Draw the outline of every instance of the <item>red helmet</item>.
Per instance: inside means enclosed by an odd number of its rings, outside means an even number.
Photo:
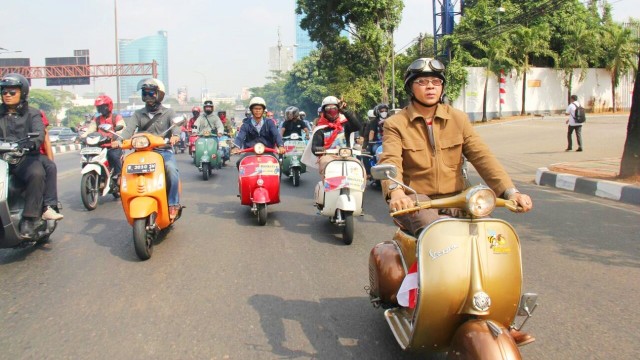
[[[200,112],[202,112],[200,107],[196,106],[194,106],[191,111],[194,112],[202,113]]]
[[[112,99],[108,96],[104,95],[101,95],[97,97],[94,103],[95,106],[97,107],[103,105],[107,105],[108,107],[109,112],[111,112],[113,109],[113,103]]]

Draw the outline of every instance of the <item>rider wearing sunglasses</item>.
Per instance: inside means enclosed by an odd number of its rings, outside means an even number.
[[[172,119],[176,117],[176,112],[172,109],[164,107],[161,103],[165,95],[165,86],[160,80],[152,78],[140,80],[138,88],[141,92],[142,101],[146,104],[144,108],[136,110],[121,135],[123,139],[128,139],[132,137],[136,128],[141,132],[148,132],[155,135],[162,135],[172,126]],[[180,127],[174,127],[169,134],[163,135],[169,137],[169,144],[155,149],[163,158],[165,163],[165,175],[168,180],[169,194],[169,214],[171,218],[175,218],[180,208],[179,197],[179,174],[177,165],[172,148],[179,141]],[[111,147],[120,147],[120,141],[113,141]]]
[[[384,122],[383,151],[380,162],[395,165],[397,170],[396,180],[408,185],[417,191],[419,200],[423,201],[460,192],[465,189],[465,180],[462,175],[463,155],[469,160],[486,183],[499,196],[517,201],[523,212],[529,211],[533,205],[529,196],[519,193],[508,175],[492,153],[473,129],[466,114],[442,102],[445,84],[444,65],[437,59],[421,58],[414,61],[408,68],[404,77],[404,88],[410,99],[410,105]],[[451,209],[428,209],[396,217],[394,221],[401,227],[417,236],[424,227],[443,216],[457,214]],[[389,180],[382,181],[383,196],[389,205],[390,212],[414,207],[414,199],[410,198],[401,187]],[[529,334],[511,329],[511,335],[518,344],[525,344],[536,340]]]
[[[410,99],[410,104],[402,110],[385,121],[383,137],[383,151],[380,163],[394,164],[398,170],[396,180],[411,186],[423,197],[439,197],[462,191],[465,187],[465,180],[462,175],[463,155],[469,160],[487,184],[497,195],[507,199],[515,199],[525,212],[532,208],[532,202],[529,196],[519,193],[508,175],[495,157],[474,130],[466,114],[442,102],[446,82],[444,65],[436,59],[421,58],[414,61],[408,68],[404,77],[404,88]],[[388,201],[390,210],[394,211],[413,207],[414,201],[400,187],[386,179],[382,183],[384,199]],[[408,231],[418,235],[422,228],[440,217],[437,210],[423,210],[416,213],[395,218]]]
[[[9,141],[15,141],[27,138],[28,133],[39,133],[37,137],[22,142],[21,146],[29,151],[16,166],[10,167],[10,173],[22,181],[29,191],[25,192],[25,204],[19,228],[21,236],[28,238],[34,238],[36,229],[41,226],[46,176],[45,170],[39,156],[39,149],[44,140],[45,132],[42,117],[40,111],[28,105],[29,82],[23,75],[11,73],[0,78],[0,90],[2,98],[2,105],[0,105],[0,138]]]

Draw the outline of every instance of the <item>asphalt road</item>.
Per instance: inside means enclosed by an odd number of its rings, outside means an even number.
[[[395,342],[380,309],[373,309],[364,288],[368,283],[368,255],[372,245],[390,238],[394,230],[378,190],[368,188],[365,197],[365,215],[356,219],[356,235],[352,246],[342,245],[340,230],[316,214],[312,199],[317,173],[303,174],[300,188],[283,181],[281,188],[282,203],[269,207],[269,220],[264,228],[237,197],[236,169],[232,165],[215,172],[211,180],[204,182],[186,154],[177,155],[183,183],[182,201],[187,207],[180,221],[158,242],[151,260],[142,263],[135,256],[129,227],[119,202],[105,196],[96,211],[86,212],[79,198],[79,154],[66,152],[55,157],[59,167],[59,190],[65,217],[48,245],[36,248],[0,250],[0,359],[283,359],[410,359]],[[527,120],[477,127],[513,177],[521,191],[531,194],[536,208],[523,216],[500,209],[493,214],[511,222],[521,237],[524,269],[524,290],[538,292],[540,305],[526,327],[538,340],[522,349],[525,359],[635,359],[640,350],[637,339],[640,266],[639,207],[534,185],[535,168],[575,158],[620,156],[627,120],[619,117],[591,118],[585,130],[585,153],[564,153],[566,128],[562,120],[544,119]]]

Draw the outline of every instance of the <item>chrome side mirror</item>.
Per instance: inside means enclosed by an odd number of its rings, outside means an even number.
[[[100,126],[99,124],[99,129],[107,132],[111,131],[112,127],[112,125],[110,124],[101,124]]]
[[[397,170],[394,164],[380,164],[371,168],[371,174],[374,179],[379,180],[383,180],[395,178],[397,175]]]

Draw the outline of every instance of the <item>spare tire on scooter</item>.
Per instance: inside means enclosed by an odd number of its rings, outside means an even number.
[[[369,262],[369,270],[370,288],[369,293],[371,301],[377,306],[380,305],[384,308],[394,307],[398,306],[397,297],[397,293],[406,274],[403,266],[399,248],[393,241],[385,241],[374,246],[370,253]]]

